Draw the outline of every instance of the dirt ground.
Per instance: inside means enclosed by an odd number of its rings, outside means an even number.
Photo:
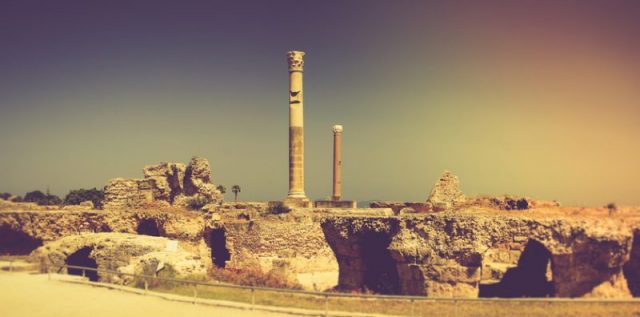
[[[13,316],[35,317],[46,316],[50,317],[59,316],[71,317],[142,316],[165,317],[186,316],[194,317],[203,316],[235,316],[242,317],[265,316],[272,317],[293,316],[289,314],[280,314],[191,304],[166,300],[159,298],[134,294],[120,291],[69,283],[53,280],[48,280],[46,275],[35,275],[18,272],[11,273],[0,272],[0,316],[15,317]]]

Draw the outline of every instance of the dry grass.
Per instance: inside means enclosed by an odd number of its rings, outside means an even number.
[[[237,285],[252,286],[301,290],[302,286],[298,283],[287,278],[286,275],[273,270],[266,273],[255,267],[248,267],[241,270],[230,268],[213,268],[209,270],[209,277],[214,280],[231,284]]]
[[[446,300],[436,300],[427,298],[416,300],[412,303],[409,299],[395,298],[381,298],[333,297],[329,296],[327,306],[330,311],[370,313],[406,316],[432,316],[473,317],[516,316],[520,317],[539,316],[555,316],[560,317],[573,316],[577,317],[592,316],[596,317],[623,316],[640,316],[640,303],[634,302],[587,302],[578,300],[574,301],[552,301],[485,300],[475,301],[450,299]],[[150,289],[155,291],[178,294],[186,296],[194,296],[196,291],[198,298],[222,300],[245,303],[254,303],[258,305],[264,305],[307,309],[323,311],[325,307],[325,298],[321,295],[285,293],[266,290],[256,290],[253,294],[250,289],[229,288],[224,286],[190,285],[185,284],[175,285],[156,285]]]

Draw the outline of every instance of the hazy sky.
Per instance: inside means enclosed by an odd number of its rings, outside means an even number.
[[[72,188],[101,187],[113,177],[142,177],[142,166],[163,161],[187,162],[193,154],[208,157],[212,163],[215,183],[242,185],[241,199],[262,200],[285,198],[288,184],[288,110],[286,50],[305,50],[305,153],[306,193],[313,199],[331,195],[332,124],[344,124],[343,187],[345,199],[425,200],[433,183],[445,168],[459,176],[466,194],[524,194],[543,199],[557,199],[566,204],[640,204],[640,1],[225,1],[17,1],[0,2],[0,190],[17,193],[50,187],[51,192],[62,195]]]

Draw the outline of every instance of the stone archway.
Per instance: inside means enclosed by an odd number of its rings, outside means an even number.
[[[551,254],[549,250],[539,242],[532,239],[526,245],[518,260],[517,266],[507,270],[500,282],[491,284],[480,284],[479,297],[502,297],[506,298],[525,297],[547,297],[553,295],[553,284],[548,274],[551,266]]]
[[[0,255],[27,255],[43,244],[42,240],[33,237],[21,231],[17,230],[5,225],[6,226],[0,226]]]
[[[157,220],[147,218],[145,219],[140,220],[136,229],[136,232],[141,235],[156,236],[161,236],[161,232],[160,227],[158,224]]]
[[[212,261],[215,266],[219,268],[223,268],[226,266],[226,262],[231,259],[231,255],[227,247],[225,229],[221,228],[211,230],[210,239],[210,244]]]
[[[93,247],[84,247],[73,253],[68,256],[65,262],[68,265],[86,267],[90,268],[97,269],[97,264],[96,260],[90,257],[91,252],[93,251]],[[88,270],[84,270],[84,275],[91,281],[98,281],[99,275],[96,271]],[[79,268],[68,268],[68,274],[73,275],[83,275],[83,270]]]

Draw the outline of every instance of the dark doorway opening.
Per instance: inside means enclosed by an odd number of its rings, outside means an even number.
[[[21,231],[13,229],[8,226],[0,226],[0,255],[28,255],[34,250],[43,245],[42,240],[34,238],[27,234]]]
[[[390,238],[388,234],[373,232],[366,232],[360,239],[361,255],[364,267],[363,270],[363,283],[365,288],[376,293],[385,294],[399,294],[400,288],[399,277],[396,265],[388,249],[390,242]]]
[[[95,260],[89,257],[90,253],[92,252],[93,248],[89,247],[85,247],[81,249],[68,256],[66,260],[66,264],[68,265],[86,267],[90,268],[97,269],[97,264]],[[98,275],[97,271],[89,270],[84,270],[84,275],[91,281],[98,281]],[[68,268],[68,274],[73,275],[83,275],[83,269],[77,268]]]
[[[518,261],[517,267],[508,269],[500,282],[491,284],[480,284],[479,297],[502,297],[506,298],[527,297],[547,297],[553,295],[553,285],[551,280],[547,276],[547,271],[550,267],[551,261],[551,254],[542,244],[534,240],[529,240]]]
[[[159,227],[157,221],[152,219],[142,219],[138,224],[136,231],[137,233],[142,235],[157,236],[161,236]]]
[[[226,262],[230,259],[230,253],[226,246],[226,237],[224,229],[214,229],[211,233],[210,242],[212,260],[215,266],[219,268],[223,268],[226,266]]]

